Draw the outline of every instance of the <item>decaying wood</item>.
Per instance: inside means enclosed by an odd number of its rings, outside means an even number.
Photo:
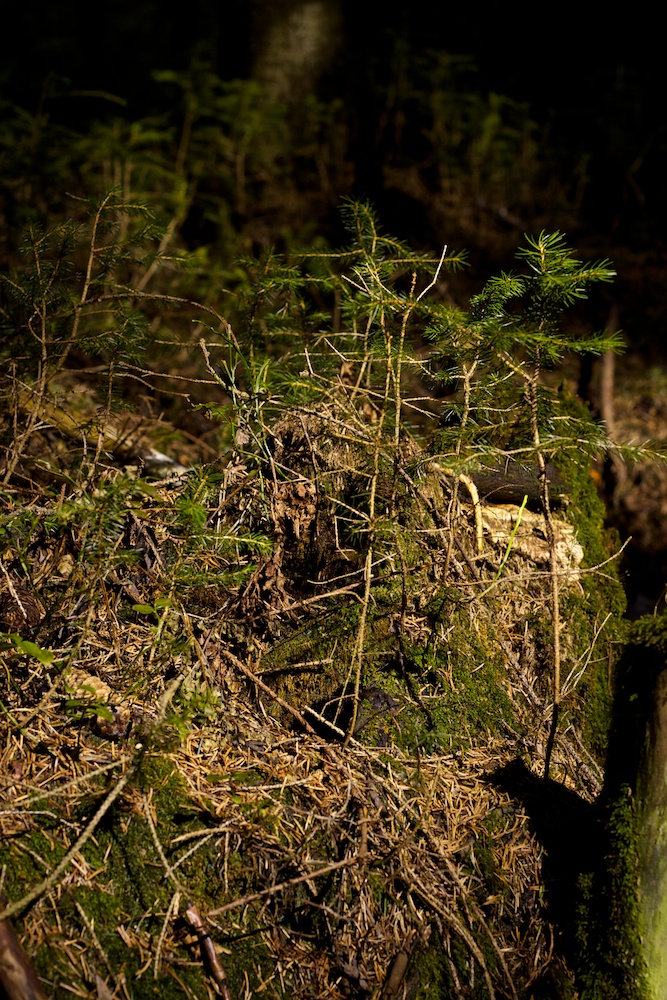
[[[516,461],[507,461],[504,465],[484,468],[472,474],[472,479],[481,498],[492,504],[521,504],[524,496],[528,497],[527,506],[531,509],[541,510],[542,504],[540,472],[538,466],[524,465]],[[546,463],[545,468],[549,483],[549,501],[552,508],[564,507],[567,502],[562,476],[552,463]]]
[[[215,946],[196,906],[190,903],[185,912],[185,917],[197,935],[203,957],[220,996],[225,1000],[231,1000],[226,974],[219,960]]]
[[[0,920],[0,987],[3,997],[7,1000],[46,1000],[46,995],[43,991],[35,972],[30,964],[11,924],[8,919]],[[4,896],[0,893],[0,908],[4,908],[6,904]]]
[[[394,1000],[398,997],[400,988],[405,976],[408,967],[409,959],[409,953],[404,950],[400,950],[396,956],[393,963],[388,977],[385,983],[381,996],[381,1000]]]

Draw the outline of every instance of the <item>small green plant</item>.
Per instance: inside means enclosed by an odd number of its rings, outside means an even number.
[[[458,458],[472,452],[488,462],[490,442],[499,449],[495,460],[535,463],[540,481],[541,501],[550,556],[553,635],[553,713],[544,771],[548,777],[561,700],[561,630],[559,580],[547,467],[550,462],[559,463],[570,451],[590,460],[609,445],[593,425],[564,413],[557,396],[541,384],[542,372],[557,365],[567,353],[598,354],[622,348],[616,332],[577,337],[568,334],[561,321],[564,310],[586,296],[592,284],[611,281],[614,275],[608,260],[586,265],[574,258],[562,235],[542,233],[538,238],[530,238],[517,255],[528,267],[528,274],[504,273],[490,280],[481,293],[472,299],[469,319],[462,332],[447,314],[437,318],[428,333],[440,347],[444,359],[459,356],[444,377],[463,388],[463,403],[460,409],[454,449]]]
[[[461,496],[471,491],[478,518],[478,552],[483,546],[481,515],[472,476],[482,468],[501,473],[509,465],[534,471],[547,542],[551,617],[552,722],[544,767],[548,775],[561,702],[561,579],[550,482],[554,467],[582,466],[611,445],[602,430],[542,378],[568,355],[621,349],[617,332],[571,333],[563,318],[567,309],[586,296],[593,285],[613,280],[610,262],[581,263],[558,233],[529,238],[517,254],[522,269],[492,278],[464,311],[440,300],[435,292],[442,271],[463,265],[464,256],[443,250],[439,259],[421,255],[382,233],[369,206],[350,202],[343,212],[352,243],[343,253],[298,253],[285,260],[269,254],[248,268],[254,279],[239,313],[246,320],[237,332],[227,327],[217,348],[214,341],[201,342],[209,372],[231,397],[227,411],[210,407],[231,420],[237,450],[263,481],[262,494],[266,499],[296,474],[317,482],[321,502],[329,508],[339,550],[347,545],[358,554],[355,585],[361,607],[348,672],[354,707],[348,726],[347,739],[356,725],[360,692],[369,678],[367,655],[372,620],[387,591],[381,566],[396,560],[405,596],[415,540],[406,529],[406,507],[418,497],[420,480],[435,467],[452,496],[442,522],[448,525],[444,574],[453,560],[456,533],[451,513]],[[283,464],[275,446],[284,447],[276,428],[284,420],[301,421],[302,457],[295,467]],[[314,437],[329,434],[339,441],[338,454],[347,449],[349,467],[328,468]],[[512,536],[489,583],[496,586],[512,550]],[[434,388],[444,403],[439,410],[426,387]],[[270,505],[268,499],[257,523],[266,524]],[[343,476],[355,481],[340,490]]]
[[[36,660],[41,664],[47,666],[53,662],[55,657],[53,651],[41,647],[30,640],[24,639],[17,633],[6,634],[6,636],[0,633],[0,652],[8,652],[15,651]]]
[[[511,553],[514,541],[521,522],[522,515],[528,499],[527,495],[524,495],[523,499],[519,508],[513,528],[508,541],[506,550],[499,567],[496,576],[496,580],[499,579]]]

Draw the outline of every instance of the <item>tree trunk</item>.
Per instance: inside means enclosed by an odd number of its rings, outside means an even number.
[[[265,87],[267,95],[272,102],[279,102],[296,108],[306,96],[317,93],[321,79],[331,68],[340,46],[342,37],[341,24],[342,20],[340,0],[274,0],[270,5],[257,0],[253,4],[253,77]]]
[[[635,642],[627,646],[619,666],[614,702],[614,721],[610,737],[606,777],[607,843],[598,876],[597,900],[593,900],[592,924],[598,927],[597,955],[603,959],[593,979],[608,991],[584,993],[584,998],[606,996],[663,1000],[667,997],[667,657],[667,617],[645,618],[635,624]],[[622,980],[623,991],[608,992]]]
[[[646,726],[645,738],[637,785],[638,811],[638,840],[640,896],[644,948],[650,987],[656,1000],[667,998],[667,666],[655,678],[651,710]]]

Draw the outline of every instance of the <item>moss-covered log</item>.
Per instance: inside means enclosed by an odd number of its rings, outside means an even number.
[[[663,664],[655,678],[652,703],[647,720],[645,742],[638,782],[639,824],[638,822],[640,894],[646,960],[650,985],[656,1000],[667,995],[667,664]]]
[[[661,1000],[667,993],[667,630],[664,618],[646,617],[632,627],[632,638],[620,662],[607,768],[608,848],[606,870],[600,877],[601,898],[597,900],[598,918],[607,938],[606,960],[599,971],[601,984],[607,976],[624,981],[625,992],[613,995]],[[605,920],[600,910],[605,901],[612,919]]]

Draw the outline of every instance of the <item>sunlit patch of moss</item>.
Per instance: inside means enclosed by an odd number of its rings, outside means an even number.
[[[385,675],[378,680],[403,701],[397,717],[394,742],[407,749],[430,752],[455,750],[470,746],[481,737],[501,733],[510,719],[518,726],[513,705],[507,694],[506,675],[492,635],[484,630],[471,631],[466,611],[459,621],[455,618],[447,631],[448,636],[445,648],[428,646],[410,648],[410,673],[402,674],[394,669],[394,685],[389,685]]]
[[[156,819],[155,829],[165,854],[173,859],[171,843],[176,836],[201,828],[201,815],[190,800],[183,780],[168,757],[147,754],[140,766],[131,794],[113,806],[82,850],[89,867],[97,872],[94,888],[83,885],[59,893],[57,923],[31,958],[38,973],[49,983],[72,983],[73,968],[58,941],[80,939],[88,950],[86,967],[97,972],[104,981],[124,975],[136,1000],[146,997],[183,997],[183,988],[169,971],[174,970],[193,995],[206,995],[206,972],[196,943],[186,945],[186,924],[175,921],[176,945],[165,949],[157,981],[145,954],[153,955],[176,888],[168,876],[137,796],[145,796]],[[10,898],[17,898],[58,862],[63,852],[47,829],[36,831],[0,848],[0,863],[7,866],[6,890]],[[271,975],[273,965],[259,936],[246,930],[238,941],[233,918],[226,921],[228,931],[214,931],[213,937],[224,950],[231,940],[235,945],[222,960],[233,992],[242,990],[246,981],[254,988]],[[197,903],[204,912],[215,907],[225,892],[217,843],[205,843],[178,868],[179,885],[188,887],[189,900]],[[241,894],[246,886],[242,868],[236,868],[232,857],[227,868],[228,885]],[[87,796],[78,804],[77,813],[83,823],[100,802],[93,796]],[[268,822],[261,803],[254,803],[253,821]],[[106,957],[99,956],[90,939],[91,925]],[[53,997],[70,996],[69,991],[55,987]],[[58,829],[57,815],[45,825]],[[274,983],[272,996],[282,995]],[[50,921],[48,908],[43,915]]]

